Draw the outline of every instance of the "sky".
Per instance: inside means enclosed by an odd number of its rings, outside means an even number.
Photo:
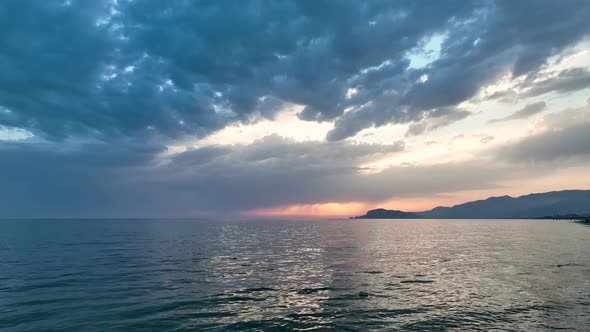
[[[590,4],[588,0],[504,1],[410,1],[370,0],[266,1],[56,0],[38,1],[2,0],[0,9],[0,218],[205,217],[349,217],[377,207],[415,211],[489,197],[569,189],[590,189]]]

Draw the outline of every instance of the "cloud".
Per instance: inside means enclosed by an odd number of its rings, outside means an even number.
[[[513,178],[515,170],[477,162],[454,163],[435,165],[391,166],[379,172],[364,173],[360,164],[400,152],[404,146],[399,142],[392,145],[312,142],[296,142],[272,134],[249,145],[230,145],[195,148],[179,154],[162,157],[162,147],[141,147],[125,153],[111,145],[82,145],[71,151],[57,151],[52,146],[15,143],[5,143],[0,146],[0,152],[9,161],[0,165],[0,209],[3,217],[100,217],[191,216],[209,213],[219,214],[297,204],[310,204],[359,201],[371,202],[407,195],[427,195],[452,191],[495,187],[498,179]]]
[[[545,101],[542,101],[528,104],[521,109],[506,117],[498,119],[494,119],[487,122],[491,123],[521,119],[525,119],[531,116],[539,113],[543,111],[547,108]]]
[[[522,96],[531,97],[553,92],[560,93],[565,93],[590,88],[590,71],[586,68],[572,68],[561,71],[555,75],[548,77],[537,78],[535,81],[526,81],[521,85],[525,89]]]
[[[142,204],[155,204],[157,201],[156,192],[150,194],[154,196],[149,200],[144,190],[142,177],[147,175],[147,171],[156,166],[155,156],[165,151],[165,147],[146,144],[117,146],[110,144],[83,144],[63,146],[49,143],[0,142],[0,154],[2,158],[0,165],[0,217],[33,217],[88,216],[104,214],[110,216],[123,216],[131,210],[142,216]]]
[[[418,122],[411,124],[406,132],[406,136],[414,136],[446,126],[463,119],[471,115],[471,112],[463,110],[451,108],[441,108],[429,113],[425,113],[426,118]]]
[[[371,94],[371,108],[361,107],[354,116],[345,115],[339,118],[333,133],[339,133],[330,138],[339,138],[354,134],[363,128],[390,123],[403,123],[415,121],[421,114],[442,108],[454,107],[475,96],[479,89],[495,82],[506,74],[511,74],[515,78],[524,74],[534,76],[550,57],[587,36],[588,28],[585,22],[588,18],[586,14],[579,13],[578,5],[587,6],[588,4],[577,3],[571,7],[563,7],[562,3],[552,2],[540,7],[531,2],[518,2],[497,1],[492,6],[476,9],[471,14],[470,19],[464,21],[458,20],[444,28],[448,35],[442,45],[440,58],[434,61],[425,69],[413,71],[405,71],[403,75],[390,76],[379,83],[381,93],[375,91],[365,92],[362,85],[356,86],[358,97],[367,93]],[[425,123],[416,123],[408,130],[410,135],[426,132],[429,125]],[[424,82],[417,79],[427,74],[428,80]],[[534,18],[527,14],[532,11],[536,13]],[[569,22],[564,25],[554,23],[565,21]],[[552,88],[559,89],[557,82]],[[569,87],[575,89],[575,83]]]
[[[506,90],[496,91],[485,99],[498,99],[503,102],[512,103],[518,101],[519,98],[523,99],[552,93],[565,94],[590,88],[590,71],[586,68],[575,67],[555,72],[546,72],[529,75],[521,82]]]
[[[4,216],[136,216],[193,215],[202,212],[234,212],[280,205],[356,201],[375,201],[409,193],[420,195],[497,186],[497,182],[521,173],[521,165],[505,168],[477,161],[456,164],[392,166],[377,172],[363,172],[362,166],[401,151],[404,143],[392,141],[382,145],[356,144],[346,140],[366,128],[397,124],[408,124],[407,136],[419,135],[456,122],[473,114],[463,106],[484,87],[508,76],[517,87],[518,97],[526,98],[551,93],[566,93],[588,88],[588,69],[582,67],[547,73],[547,61],[589,37],[590,2],[581,0],[564,1],[466,1],[449,0],[428,4],[412,1],[255,1],[243,2],[132,0],[60,1],[31,2],[8,0],[0,2],[0,73],[0,129],[5,137],[0,142],[0,210]],[[165,147],[177,147],[235,124],[251,124],[263,119],[271,120],[293,104],[301,108],[298,119],[334,123],[324,141],[297,142],[274,134],[249,144],[200,146],[175,155]],[[585,138],[586,113],[573,110],[555,116],[548,114],[538,124],[537,133],[499,152],[500,159],[514,165],[523,160],[546,160],[586,154],[580,138]],[[436,52],[424,65],[414,66],[417,54],[436,37]],[[517,111],[513,116],[523,117],[540,111],[541,104]],[[549,152],[542,156],[544,144]]]
[[[590,156],[590,148],[588,144],[590,140],[590,123],[585,123],[565,129],[551,131],[541,134],[534,135],[522,140],[515,144],[505,148],[501,153],[501,157],[516,162],[525,162],[530,163],[556,161],[570,161],[571,158]]]
[[[10,0],[2,2],[3,55],[0,66],[3,75],[0,97],[0,104],[14,112],[11,116],[0,116],[0,124],[23,128],[52,140],[78,136],[92,136],[104,140],[112,140],[122,136],[145,136],[154,132],[172,138],[187,134],[202,136],[237,121],[247,123],[258,117],[270,117],[281,109],[281,101],[305,105],[304,113],[319,109],[318,119],[331,119],[341,114],[348,80],[365,68],[377,65],[391,58],[400,58],[425,35],[437,29],[451,17],[467,13],[456,4],[439,5],[436,17],[429,15],[432,9],[422,6],[375,1],[368,5],[350,1],[316,3],[312,6],[290,1],[223,4],[212,2],[163,3],[159,1],[95,1],[91,3],[50,1],[40,5]]]
[[[542,130],[519,140],[502,146],[498,151],[498,156],[502,159],[512,162],[521,163],[533,163],[555,162],[563,164],[571,163],[572,159],[579,159],[586,160],[590,155],[590,114],[590,99],[588,99],[586,105],[578,108],[569,109],[559,112],[546,115],[538,125]]]
[[[428,165],[415,164],[386,167],[366,173],[363,165],[403,151],[403,143],[397,142],[388,145],[342,142],[298,142],[271,134],[250,144],[218,145],[199,147],[175,154],[165,154],[166,148],[156,145],[127,145],[120,147],[104,143],[72,145],[63,150],[50,143],[36,144],[17,142],[0,143],[0,152],[7,162],[0,163],[0,210],[4,218],[17,217],[179,217],[206,215],[237,214],[244,211],[295,205],[340,202],[378,202],[397,197],[429,197],[433,195],[459,191],[497,188],[502,181],[512,180],[525,181],[551,170],[546,168],[530,168],[519,166],[518,162],[502,166],[486,160],[476,160]]]
[[[348,176],[358,177],[358,165],[374,158],[403,151],[403,142],[396,142],[390,145],[345,143],[299,142],[272,135],[248,145],[205,146],[170,156],[164,156],[165,148],[157,145],[127,145],[119,147],[104,143],[71,145],[64,149],[53,143],[36,144],[17,142],[0,143],[0,153],[6,161],[0,164],[0,208],[3,217],[94,216],[190,216],[205,211],[220,213],[228,212],[236,213],[244,209],[303,200],[307,202],[316,199],[328,200],[331,195],[349,195],[338,191]]]
[[[261,117],[272,118],[286,103],[304,106],[299,118],[312,121],[336,121],[336,128],[328,135],[328,140],[342,140],[367,127],[415,121],[437,109],[455,106],[473,96],[483,85],[493,82],[504,73],[513,72],[514,76],[535,73],[547,58],[576,43],[588,34],[587,14],[590,10],[588,1],[549,1],[540,6],[534,1],[467,2],[451,0],[425,6],[421,3],[380,1],[328,1],[310,4],[292,1],[218,3],[214,2],[111,1],[75,2],[46,1],[42,5],[13,0],[6,0],[0,6],[0,28],[3,32],[0,63],[3,78],[0,82],[0,105],[12,111],[10,115],[0,113],[0,125],[20,128],[51,140],[90,136],[105,141],[157,135],[170,139],[188,135],[203,136],[236,122],[249,123]],[[411,53],[435,35],[444,35],[439,57],[423,68],[409,68]],[[354,89],[358,92],[350,97],[349,89]],[[427,76],[425,83],[418,79]]]
[[[496,138],[493,136],[483,136],[485,137],[481,137],[479,140],[481,143],[486,144],[490,142]]]

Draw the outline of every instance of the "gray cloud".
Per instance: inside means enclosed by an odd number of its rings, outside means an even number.
[[[381,1],[362,4],[355,1],[323,1],[312,5],[290,1],[260,1],[244,3],[140,1],[96,1],[92,3],[48,1],[40,5],[14,0],[2,1],[0,12],[3,34],[0,62],[3,78],[0,84],[0,104],[14,112],[9,116],[0,116],[0,124],[24,128],[51,139],[90,135],[103,140],[112,140],[122,136],[144,136],[156,132],[172,138],[187,134],[203,136],[234,121],[249,122],[261,116],[270,117],[280,109],[281,101],[306,105],[303,114],[319,112],[315,119],[331,119],[341,114],[345,106],[342,98],[348,88],[346,81],[365,68],[377,65],[389,59],[400,58],[425,35],[439,29],[451,17],[466,15],[469,11],[453,1],[437,8]]]
[[[500,158],[512,162],[519,162],[533,164],[547,162],[569,163],[574,159],[582,158],[587,159],[590,155],[590,115],[590,99],[588,99],[586,105],[578,108],[564,110],[556,113],[546,115],[543,119],[542,124],[547,128],[540,132],[526,137],[518,141],[510,143],[500,148],[497,152]]]
[[[577,125],[569,128],[546,132],[542,134],[534,135],[504,148],[500,155],[501,157],[514,162],[523,162],[530,163],[556,161],[568,162],[573,158],[590,156],[590,147],[588,143],[590,140],[590,123]]]
[[[536,96],[552,92],[561,93],[566,93],[580,90],[590,88],[590,71],[586,68],[573,68],[571,69],[563,70],[556,75],[551,77],[545,77],[535,81],[528,80],[523,83],[522,86],[525,90],[523,94],[526,97]]]
[[[521,159],[515,161],[514,166],[500,166],[489,161],[468,161],[430,165],[410,164],[386,167],[380,171],[359,167],[365,163],[403,151],[403,143],[397,142],[387,145],[344,142],[298,142],[275,135],[270,135],[247,145],[227,145],[199,147],[166,157],[161,157],[166,148],[156,145],[144,145],[117,147],[110,144],[82,144],[62,150],[53,143],[37,144],[13,142],[0,144],[0,153],[6,162],[0,163],[0,217],[180,217],[207,214],[234,214],[249,210],[297,204],[312,204],[334,202],[374,202],[397,197],[427,196],[458,191],[497,188],[499,181],[534,178],[551,171],[553,168],[539,167],[530,168],[518,166]],[[508,159],[512,154],[505,154],[503,159]],[[584,133],[578,130],[572,136]]]
[[[567,70],[554,77],[541,77],[539,73],[547,59],[589,36],[590,1],[544,1],[437,1],[427,5],[414,1],[251,1],[247,2],[131,0],[57,1],[30,2],[17,0],[0,1],[0,72],[0,127],[32,132],[35,138],[20,142],[0,142],[0,210],[4,216],[137,216],[190,215],[205,211],[238,211],[287,204],[378,200],[406,194],[429,194],[459,190],[488,188],[520,170],[495,168],[487,164],[473,163],[402,167],[393,166],[377,173],[362,173],[359,165],[402,149],[403,143],[393,142],[383,145],[353,144],[343,140],[366,128],[394,123],[411,124],[407,135],[416,135],[445,126],[469,116],[469,112],[456,107],[476,94],[481,87],[508,73],[525,78],[522,87],[524,97],[554,92],[565,93],[588,87],[588,69]],[[335,127],[327,135],[327,142],[297,142],[272,135],[252,144],[203,147],[162,159],[165,147],[186,136],[203,137],[232,123],[251,123],[263,118],[272,119],[281,108],[295,103],[304,107],[298,118],[309,121],[334,121]],[[423,68],[411,68],[409,54],[427,42],[434,34],[446,34],[439,58]],[[565,129],[546,132],[554,137],[546,142],[552,150],[583,154],[583,147]],[[535,136],[511,148],[532,160],[543,137]],[[579,117],[572,117],[567,127],[584,126]],[[504,160],[518,160],[519,153],[504,152]],[[560,148],[556,142],[572,142],[570,150]],[[546,123],[558,123],[547,115]]]
[[[486,99],[497,99],[503,102],[512,103],[516,102],[520,98],[525,98],[534,97],[550,93],[555,93],[564,94],[590,88],[590,69],[577,67],[563,70],[556,73],[539,73],[528,75],[523,82],[510,89],[496,92]]]
[[[250,145],[209,146],[191,150],[162,160],[161,154],[166,149],[156,145],[123,146],[119,147],[108,144],[81,144],[64,149],[52,143],[42,144],[7,142],[0,144],[0,153],[6,162],[0,163],[0,209],[2,217],[97,216],[171,216],[195,215],[203,211],[220,213],[227,212],[235,213],[243,209],[321,199],[328,200],[332,194],[338,196],[355,194],[338,193],[339,188],[351,186],[339,183],[349,177],[357,177],[357,163],[403,150],[403,142],[396,142],[389,145],[309,142],[299,143],[273,134]]]
[[[512,70],[515,76],[534,73],[547,59],[588,34],[588,1],[548,1],[541,6],[535,1],[444,1],[426,6],[412,1],[373,1],[366,3],[355,1],[323,1],[310,3],[290,1],[263,1],[227,3],[211,2],[113,1],[73,2],[47,1],[41,5],[15,0],[6,0],[0,6],[0,28],[5,36],[1,42],[0,67],[4,77],[0,81],[0,105],[12,111],[10,115],[0,113],[0,124],[23,128],[52,140],[86,136],[110,141],[124,137],[145,137],[154,134],[172,138],[187,135],[202,136],[237,121],[248,123],[260,117],[272,118],[285,102],[305,105],[300,117],[305,120],[320,121],[337,119],[335,128],[327,138],[338,141],[368,127],[416,121],[432,110],[456,105],[474,95],[481,86]],[[441,57],[426,68],[409,70],[407,54],[434,34],[446,32],[448,37],[442,46]],[[348,88],[357,88],[358,92],[352,99],[345,97]],[[428,74],[429,80],[419,84],[418,77]]]
[[[155,167],[154,156],[164,151],[163,147],[158,146],[134,145],[117,146],[110,144],[84,144],[67,146],[52,144],[37,144],[14,142],[10,143],[0,142],[0,155],[2,159],[0,166],[0,217],[32,217],[89,216],[103,214],[116,217],[118,212],[124,212],[129,209],[137,211],[140,216],[142,204],[154,204],[158,201],[154,191],[151,198],[147,197],[148,193],[144,192],[141,179],[149,169]]]
[[[542,101],[528,104],[521,109],[506,117],[498,119],[488,121],[491,123],[505,121],[516,120],[521,119],[525,119],[531,116],[539,113],[543,111],[547,108],[545,101]]]
[[[425,114],[426,118],[418,122],[411,124],[406,132],[406,136],[414,136],[446,126],[463,119],[472,114],[468,111],[452,108],[440,108]]]
[[[490,135],[481,137],[479,141],[484,144],[486,144],[494,140],[496,138],[493,136],[488,136]]]
[[[426,195],[457,190],[478,189],[494,187],[497,180],[513,177],[519,170],[495,167],[485,163],[472,162],[424,166],[392,166],[376,173],[365,173],[357,166],[366,161],[400,151],[404,145],[400,143],[381,145],[344,143],[296,142],[273,135],[264,138],[250,145],[238,145],[203,147],[172,156],[164,164],[157,156],[163,151],[160,147],[138,148],[133,153],[121,155],[121,151],[108,145],[83,145],[65,154],[47,146],[21,146],[17,143],[5,143],[0,146],[0,152],[9,161],[0,165],[0,209],[3,217],[96,217],[189,216],[204,213],[235,213],[250,209],[276,207],[280,205],[359,201],[375,201],[407,195]]]
[[[588,34],[587,13],[575,12],[586,5],[579,2],[569,3],[573,7],[563,7],[563,2],[545,3],[542,7],[530,1],[522,1],[517,3],[506,1],[495,1],[488,7],[481,7],[473,12],[470,20],[464,21],[458,20],[446,27],[448,37],[442,46],[441,57],[424,69],[406,72],[402,75],[382,81],[380,86],[388,86],[388,89],[381,88],[382,93],[377,97],[372,97],[372,108],[361,107],[358,114],[341,117],[336,123],[336,127],[333,131],[335,138],[345,137],[344,133],[351,135],[368,126],[377,126],[390,122],[396,123],[416,121],[421,113],[447,107],[452,107],[474,96],[482,86],[492,83],[505,74],[512,72],[513,76],[528,75],[533,76],[549,57]],[[409,135],[425,132],[429,124],[417,122],[408,131]],[[417,78],[424,74],[428,74],[428,80],[423,83],[417,83]],[[552,87],[559,90],[559,83]],[[556,22],[568,22],[562,26]],[[576,84],[571,84],[569,88],[574,89]],[[533,11],[536,15],[528,15]],[[359,91],[363,90],[359,84]]]

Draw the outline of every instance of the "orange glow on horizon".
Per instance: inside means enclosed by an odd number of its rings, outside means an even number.
[[[399,210],[410,212],[415,212],[427,210],[438,205],[432,204],[446,202],[446,199],[402,198],[375,203],[361,202],[327,203],[308,204],[284,206],[272,208],[251,210],[243,213],[248,216],[288,218],[290,217],[297,218],[347,218],[365,214],[368,210],[380,208]]]
[[[461,198],[441,196],[442,197],[419,198],[415,197],[399,198],[375,203],[361,202],[326,203],[283,206],[272,208],[251,210],[244,213],[245,216],[260,217],[295,218],[347,218],[365,214],[368,210],[380,208],[405,211],[406,212],[418,212],[428,210],[437,206],[462,203],[463,202],[455,202]]]
[[[346,218],[364,213],[368,209],[372,208],[373,204],[358,202],[349,202],[347,203],[332,203],[310,204],[295,205],[272,208],[251,210],[244,213],[244,215],[262,217],[294,217],[303,218],[310,217],[333,218]]]
[[[262,217],[293,218],[347,218],[365,214],[368,210],[380,208],[405,211],[406,212],[418,212],[428,210],[441,205],[445,206],[463,203],[461,200],[467,198],[463,195],[442,195],[433,197],[404,197],[396,198],[379,202],[356,202],[305,204],[274,207],[275,208],[257,209],[244,212],[245,216]]]
[[[417,196],[399,197],[377,202],[354,202],[307,204],[286,206],[246,211],[244,215],[253,217],[300,218],[347,218],[365,214],[366,211],[377,208],[381,208],[409,212],[417,212],[426,211],[439,206],[451,206],[477,200],[486,199],[490,197],[508,195],[514,197],[530,194],[558,190],[570,190],[574,189],[583,190],[590,186],[590,178],[580,178],[575,175],[586,171],[585,167],[573,167],[563,173],[540,177],[526,186],[519,185],[518,181],[501,183],[495,188],[442,193],[429,196]],[[567,179],[565,184],[563,178]]]

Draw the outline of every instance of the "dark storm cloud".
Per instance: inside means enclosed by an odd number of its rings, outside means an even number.
[[[0,28],[4,32],[0,47],[0,105],[12,111],[12,115],[0,114],[0,124],[23,128],[52,139],[80,136],[90,136],[111,141],[124,136],[145,136],[155,132],[172,138],[187,134],[202,136],[235,121],[250,122],[259,117],[272,117],[285,102],[305,105],[300,117],[307,120],[338,120],[329,140],[343,139],[366,127],[420,120],[421,114],[437,108],[453,106],[473,96],[482,85],[494,81],[499,75],[511,70],[515,76],[533,73],[550,57],[588,34],[590,5],[587,1],[546,1],[541,5],[535,1],[442,1],[425,4],[413,1],[314,1],[182,2],[153,0],[135,1],[44,1],[40,3],[7,0],[0,3]],[[424,69],[408,69],[408,53],[435,33],[446,33],[448,37],[442,46],[441,57]],[[358,88],[358,93],[352,98],[345,97],[349,88]],[[429,79],[422,84],[416,80],[425,73]],[[341,116],[346,108],[354,115]]]
[[[531,116],[539,113],[543,111],[547,108],[545,101],[539,101],[541,102],[536,102],[525,106],[521,109],[506,117],[499,119],[490,120],[489,122],[491,123],[505,121],[516,120],[521,119],[525,119]]]

